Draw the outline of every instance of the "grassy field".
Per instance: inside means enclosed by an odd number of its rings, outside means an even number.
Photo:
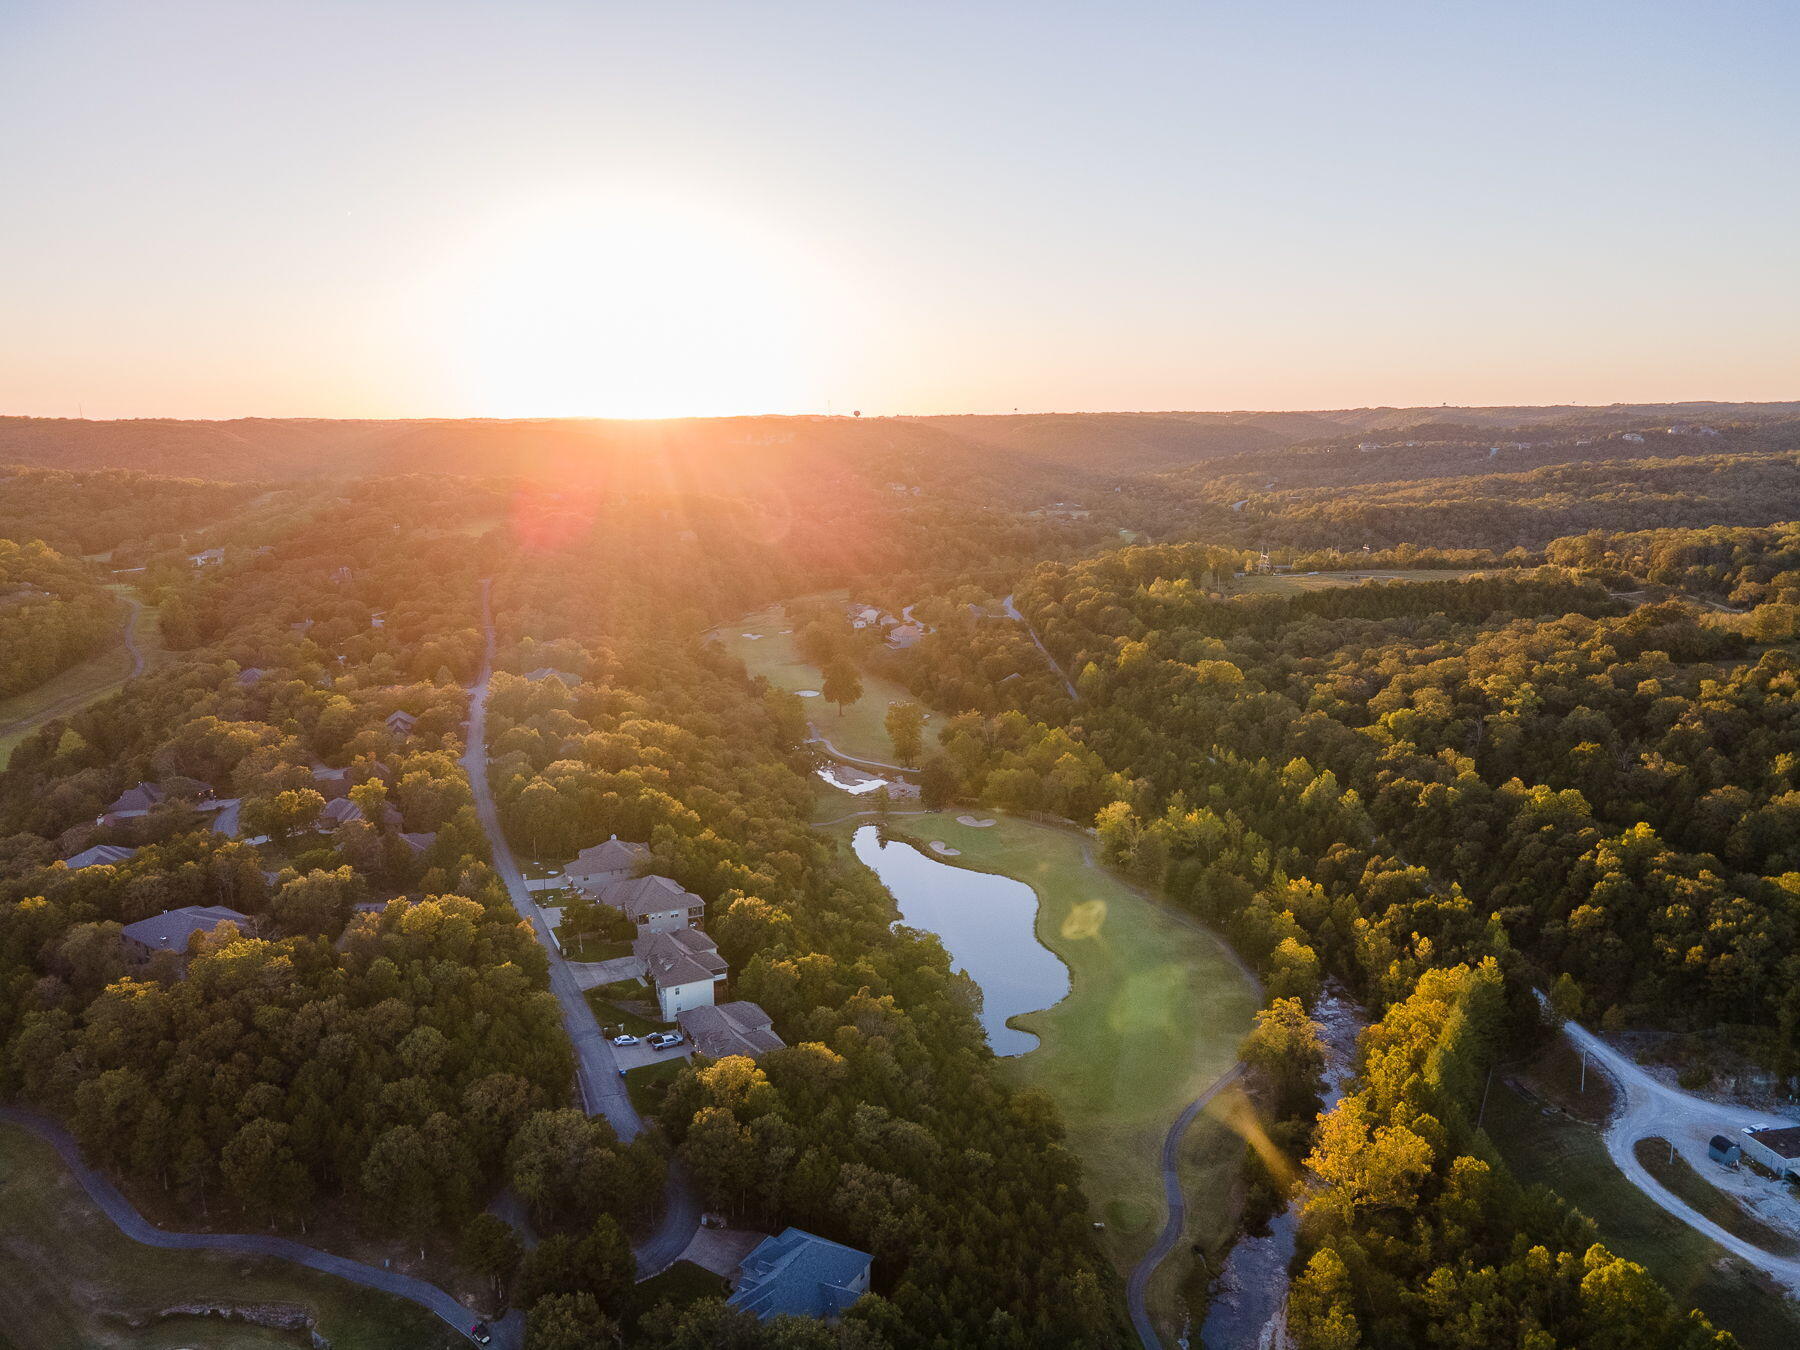
[[[1310,574],[1292,573],[1247,576],[1233,581],[1232,595],[1285,594],[1360,585],[1367,581],[1436,581],[1459,580],[1478,574],[1475,570],[1366,568]]]
[[[1789,1350],[1800,1343],[1800,1310],[1756,1272],[1656,1206],[1626,1180],[1609,1159],[1597,1129],[1551,1105],[1567,1097],[1560,1085],[1530,1072],[1520,1079],[1525,1091],[1517,1091],[1497,1075],[1491,1087],[1484,1122],[1488,1134],[1520,1181],[1546,1184],[1595,1222],[1602,1240],[1614,1253],[1642,1264],[1679,1299],[1702,1310],[1720,1328],[1731,1331],[1747,1350]],[[1552,1072],[1567,1075],[1567,1067],[1553,1066]],[[1590,1094],[1598,1075],[1589,1074]]]
[[[91,1203],[49,1146],[20,1128],[0,1124],[0,1343],[21,1350],[93,1350],[100,1347],[187,1347],[196,1350],[311,1344],[304,1333],[284,1333],[211,1318],[181,1317],[142,1326],[167,1307],[198,1302],[301,1305],[310,1310],[334,1350],[445,1350],[463,1341],[438,1319],[406,1302],[283,1262],[154,1249],[127,1240]]]
[[[1653,1178],[1699,1213],[1735,1236],[1775,1255],[1791,1258],[1800,1253],[1800,1245],[1786,1234],[1761,1220],[1735,1197],[1715,1186],[1678,1154],[1672,1156],[1668,1139],[1651,1137],[1635,1141],[1633,1153]]]
[[[1057,1100],[1067,1125],[1070,1145],[1083,1161],[1087,1194],[1108,1226],[1101,1240],[1122,1271],[1150,1244],[1162,1213],[1158,1161],[1163,1138],[1180,1109],[1229,1066],[1260,1002],[1252,986],[1212,936],[1084,859],[1084,837],[1068,830],[977,812],[975,817],[998,819],[989,829],[964,826],[953,813],[897,816],[894,825],[916,838],[943,841],[962,851],[956,862],[1011,876],[1031,885],[1039,897],[1037,936],[1071,968],[1071,994],[1054,1007],[1016,1019],[1016,1025],[1042,1038],[1038,1049],[1001,1062],[1004,1075],[1016,1085],[1041,1087]],[[1184,1170],[1198,1185],[1190,1194],[1196,1232],[1228,1222],[1230,1184],[1243,1146],[1235,1135],[1196,1128],[1190,1136]],[[847,838],[856,821],[833,828]]]
[[[902,685],[862,670],[863,695],[857,702],[845,706],[840,717],[838,706],[824,702],[822,697],[805,699],[807,715],[815,731],[848,756],[895,763],[895,752],[883,721],[891,702],[917,702]],[[792,692],[822,689],[822,675],[819,668],[804,660],[799,653],[787,619],[778,606],[722,626],[716,631],[722,644],[745,665],[752,676],[763,675],[776,687]],[[927,741],[934,741],[936,718],[926,721]]]
[[[122,640],[115,640],[93,657],[66,670],[32,690],[0,701],[0,767],[14,747],[48,720],[69,714],[118,690],[131,674],[132,662]],[[163,654],[155,607],[145,605],[136,623],[133,640],[145,657],[145,671],[155,668]],[[108,588],[123,595],[126,588],[116,585]]]

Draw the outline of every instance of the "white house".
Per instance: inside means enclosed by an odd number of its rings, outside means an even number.
[[[641,843],[620,840],[616,834],[601,843],[582,850],[563,870],[569,881],[592,899],[613,883],[631,879],[639,862],[649,857],[649,848]]]
[[[710,937],[697,929],[685,928],[675,931],[651,931],[634,942],[634,953],[644,965],[646,977],[656,992],[663,1022],[674,1022],[682,1012],[717,1003],[716,993],[725,983],[728,966]]]
[[[685,929],[704,918],[705,903],[702,898],[687,891],[669,877],[650,875],[611,883],[598,892],[598,902],[619,910],[644,933],[669,932]]]
[[[1776,1177],[1784,1181],[1800,1178],[1800,1127],[1758,1129],[1746,1128],[1741,1135],[1743,1152],[1746,1156],[1775,1173]]]

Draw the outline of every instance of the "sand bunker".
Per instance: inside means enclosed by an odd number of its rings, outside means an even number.
[[[961,850],[953,847],[942,841],[930,841],[929,847],[935,852],[943,856],[960,856]]]
[[[804,698],[820,697],[820,691],[808,689],[802,689],[794,691],[797,696]]]
[[[958,823],[967,827],[978,828],[988,828],[996,825],[997,821],[993,819],[982,819],[966,814],[957,816]]]
[[[741,637],[747,640],[758,640],[764,635],[757,633],[746,632],[741,634]]]

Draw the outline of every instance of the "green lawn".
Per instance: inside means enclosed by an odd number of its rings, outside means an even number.
[[[49,720],[67,716],[121,688],[129,676],[133,664],[121,640],[116,639],[91,658],[67,669],[35,688],[0,701],[0,767],[16,745]],[[163,655],[156,607],[145,605],[134,630],[134,640],[145,658],[146,672],[154,669]],[[108,588],[123,593],[126,588],[116,585]]]
[[[591,934],[576,939],[565,937],[560,928],[556,936],[563,945],[563,953],[570,961],[596,963],[631,955],[633,950],[632,942],[626,941],[609,941]]]
[[[1168,1128],[1183,1107],[1230,1065],[1260,1003],[1255,990],[1212,935],[1083,859],[1084,837],[1071,831],[974,810],[973,817],[999,821],[989,829],[961,825],[953,812],[895,818],[896,827],[923,841],[941,840],[962,851],[956,862],[1012,876],[1032,886],[1039,896],[1038,937],[1071,967],[1071,993],[1055,1007],[1021,1017],[1015,1024],[1041,1037],[1038,1049],[1000,1063],[1005,1077],[1019,1086],[1041,1087],[1059,1103],[1072,1147],[1083,1160],[1087,1195],[1107,1228],[1101,1240],[1122,1271],[1148,1247],[1161,1222],[1160,1149]],[[1230,1223],[1230,1186],[1243,1146],[1235,1134],[1195,1128],[1183,1167],[1201,1185],[1189,1195],[1195,1232]],[[847,838],[859,821],[834,828]]]
[[[665,1028],[662,1023],[647,1019],[622,1007],[605,996],[605,989],[593,989],[586,992],[586,997],[603,1031],[610,1036],[618,1033],[608,1029],[616,1026],[625,1032],[641,1036]]]
[[[902,685],[862,670],[863,697],[841,710],[819,697],[803,700],[813,730],[849,756],[895,763],[895,752],[883,721],[891,702],[918,702]],[[716,631],[723,645],[744,664],[752,676],[762,675],[777,687],[792,692],[822,689],[822,675],[818,668],[800,657],[793,634],[780,631],[792,626],[780,607],[773,607],[722,626]],[[927,741],[934,743],[936,726],[942,719],[935,716],[926,722]]]
[[[436,1318],[411,1304],[289,1263],[155,1249],[129,1241],[92,1204],[49,1146],[20,1128],[0,1124],[0,1342],[24,1350],[91,1350],[98,1347],[189,1347],[198,1350],[309,1344],[303,1333],[283,1333],[215,1319],[180,1317],[135,1330],[131,1325],[173,1305],[202,1301],[230,1304],[277,1303],[306,1306],[335,1350],[446,1350],[462,1340]]]
[[[708,1297],[726,1297],[729,1291],[728,1281],[690,1261],[679,1261],[664,1272],[634,1286],[630,1296],[631,1308],[626,1318],[628,1322],[661,1303],[668,1302],[680,1306]]]
[[[627,1071],[625,1081],[629,1098],[640,1114],[648,1118],[655,1115],[670,1084],[686,1066],[687,1060],[680,1058],[673,1058]]]
[[[1718,1326],[1733,1333],[1747,1350],[1789,1350],[1800,1343],[1800,1311],[1752,1269],[1656,1206],[1625,1179],[1612,1163],[1596,1128],[1548,1108],[1542,1098],[1518,1094],[1497,1075],[1492,1084],[1484,1121],[1489,1136],[1520,1181],[1546,1184],[1595,1222],[1603,1242],[1616,1254],[1644,1265],[1678,1300],[1701,1309]]]

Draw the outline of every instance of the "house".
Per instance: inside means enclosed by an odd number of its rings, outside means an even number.
[[[1626,433],[1621,436],[1621,440],[1629,443],[1640,444],[1646,443],[1644,436],[1638,433]]]
[[[621,840],[615,834],[607,840],[583,850],[563,870],[569,881],[592,898],[609,886],[633,877],[638,863],[649,857],[650,849],[644,844]]]
[[[852,626],[857,629],[863,629],[879,624],[881,613],[875,606],[864,606],[851,612]]]
[[[643,964],[646,977],[656,992],[663,1022],[673,1022],[683,1011],[714,1004],[718,987],[724,983],[728,966],[710,937],[697,929],[684,928],[671,931],[650,931],[633,943],[633,952]]]
[[[764,1319],[779,1315],[807,1316],[835,1321],[869,1288],[871,1255],[790,1226],[778,1236],[767,1238],[743,1258],[729,1304]]]
[[[533,682],[540,682],[551,679],[558,680],[566,686],[572,687],[580,683],[580,677],[556,668],[546,666],[537,668],[525,674],[524,678]]]
[[[367,820],[364,810],[347,795],[330,800],[318,815],[315,826],[318,830],[329,832],[349,822]],[[399,825],[402,819],[401,814],[391,803],[383,802],[377,824],[391,828]]]
[[[651,875],[614,882],[600,890],[595,898],[601,903],[621,911],[645,932],[667,932],[685,929],[704,918],[705,902],[668,877]]]
[[[118,865],[127,861],[140,850],[135,847],[129,847],[113,844],[103,844],[90,847],[66,859],[65,864],[70,871],[96,865]]]
[[[1742,1155],[1742,1149],[1726,1135],[1713,1135],[1709,1142],[1708,1149],[1709,1158],[1714,1162],[1727,1167],[1735,1167]]]
[[[437,836],[436,832],[400,832],[397,837],[416,855],[424,855],[435,843]]]
[[[1800,1127],[1789,1126],[1773,1128],[1746,1128],[1742,1133],[1742,1151],[1753,1161],[1767,1168],[1784,1182],[1800,1180]]]
[[[885,642],[889,648],[897,650],[910,648],[924,636],[924,629],[915,622],[896,626],[889,634]]]
[[[253,685],[261,681],[268,673],[261,667],[251,667],[240,671],[235,678],[237,684],[246,687]]]
[[[327,801],[345,796],[352,785],[351,772],[349,768],[331,768],[320,765],[313,767],[312,774],[316,788]]]
[[[167,794],[159,785],[147,782],[141,782],[126,790],[111,803],[107,805],[98,820],[99,824],[114,824],[124,820],[146,817],[154,807],[166,800]]]
[[[214,547],[189,556],[188,560],[191,565],[198,567],[221,564],[225,561],[225,550],[221,547]]]
[[[252,923],[248,916],[224,906],[186,906],[124,926],[122,934],[128,948],[143,958],[164,950],[186,953],[195,933],[210,933],[223,924],[232,923],[246,931]]]
[[[401,738],[408,738],[413,735],[418,719],[412,714],[402,709],[398,709],[388,715],[384,724],[390,733]]]
[[[767,1051],[784,1048],[785,1042],[772,1030],[772,1018],[755,1003],[741,1000],[693,1008],[679,1013],[675,1020],[699,1052],[713,1059],[736,1055],[754,1059]]]

